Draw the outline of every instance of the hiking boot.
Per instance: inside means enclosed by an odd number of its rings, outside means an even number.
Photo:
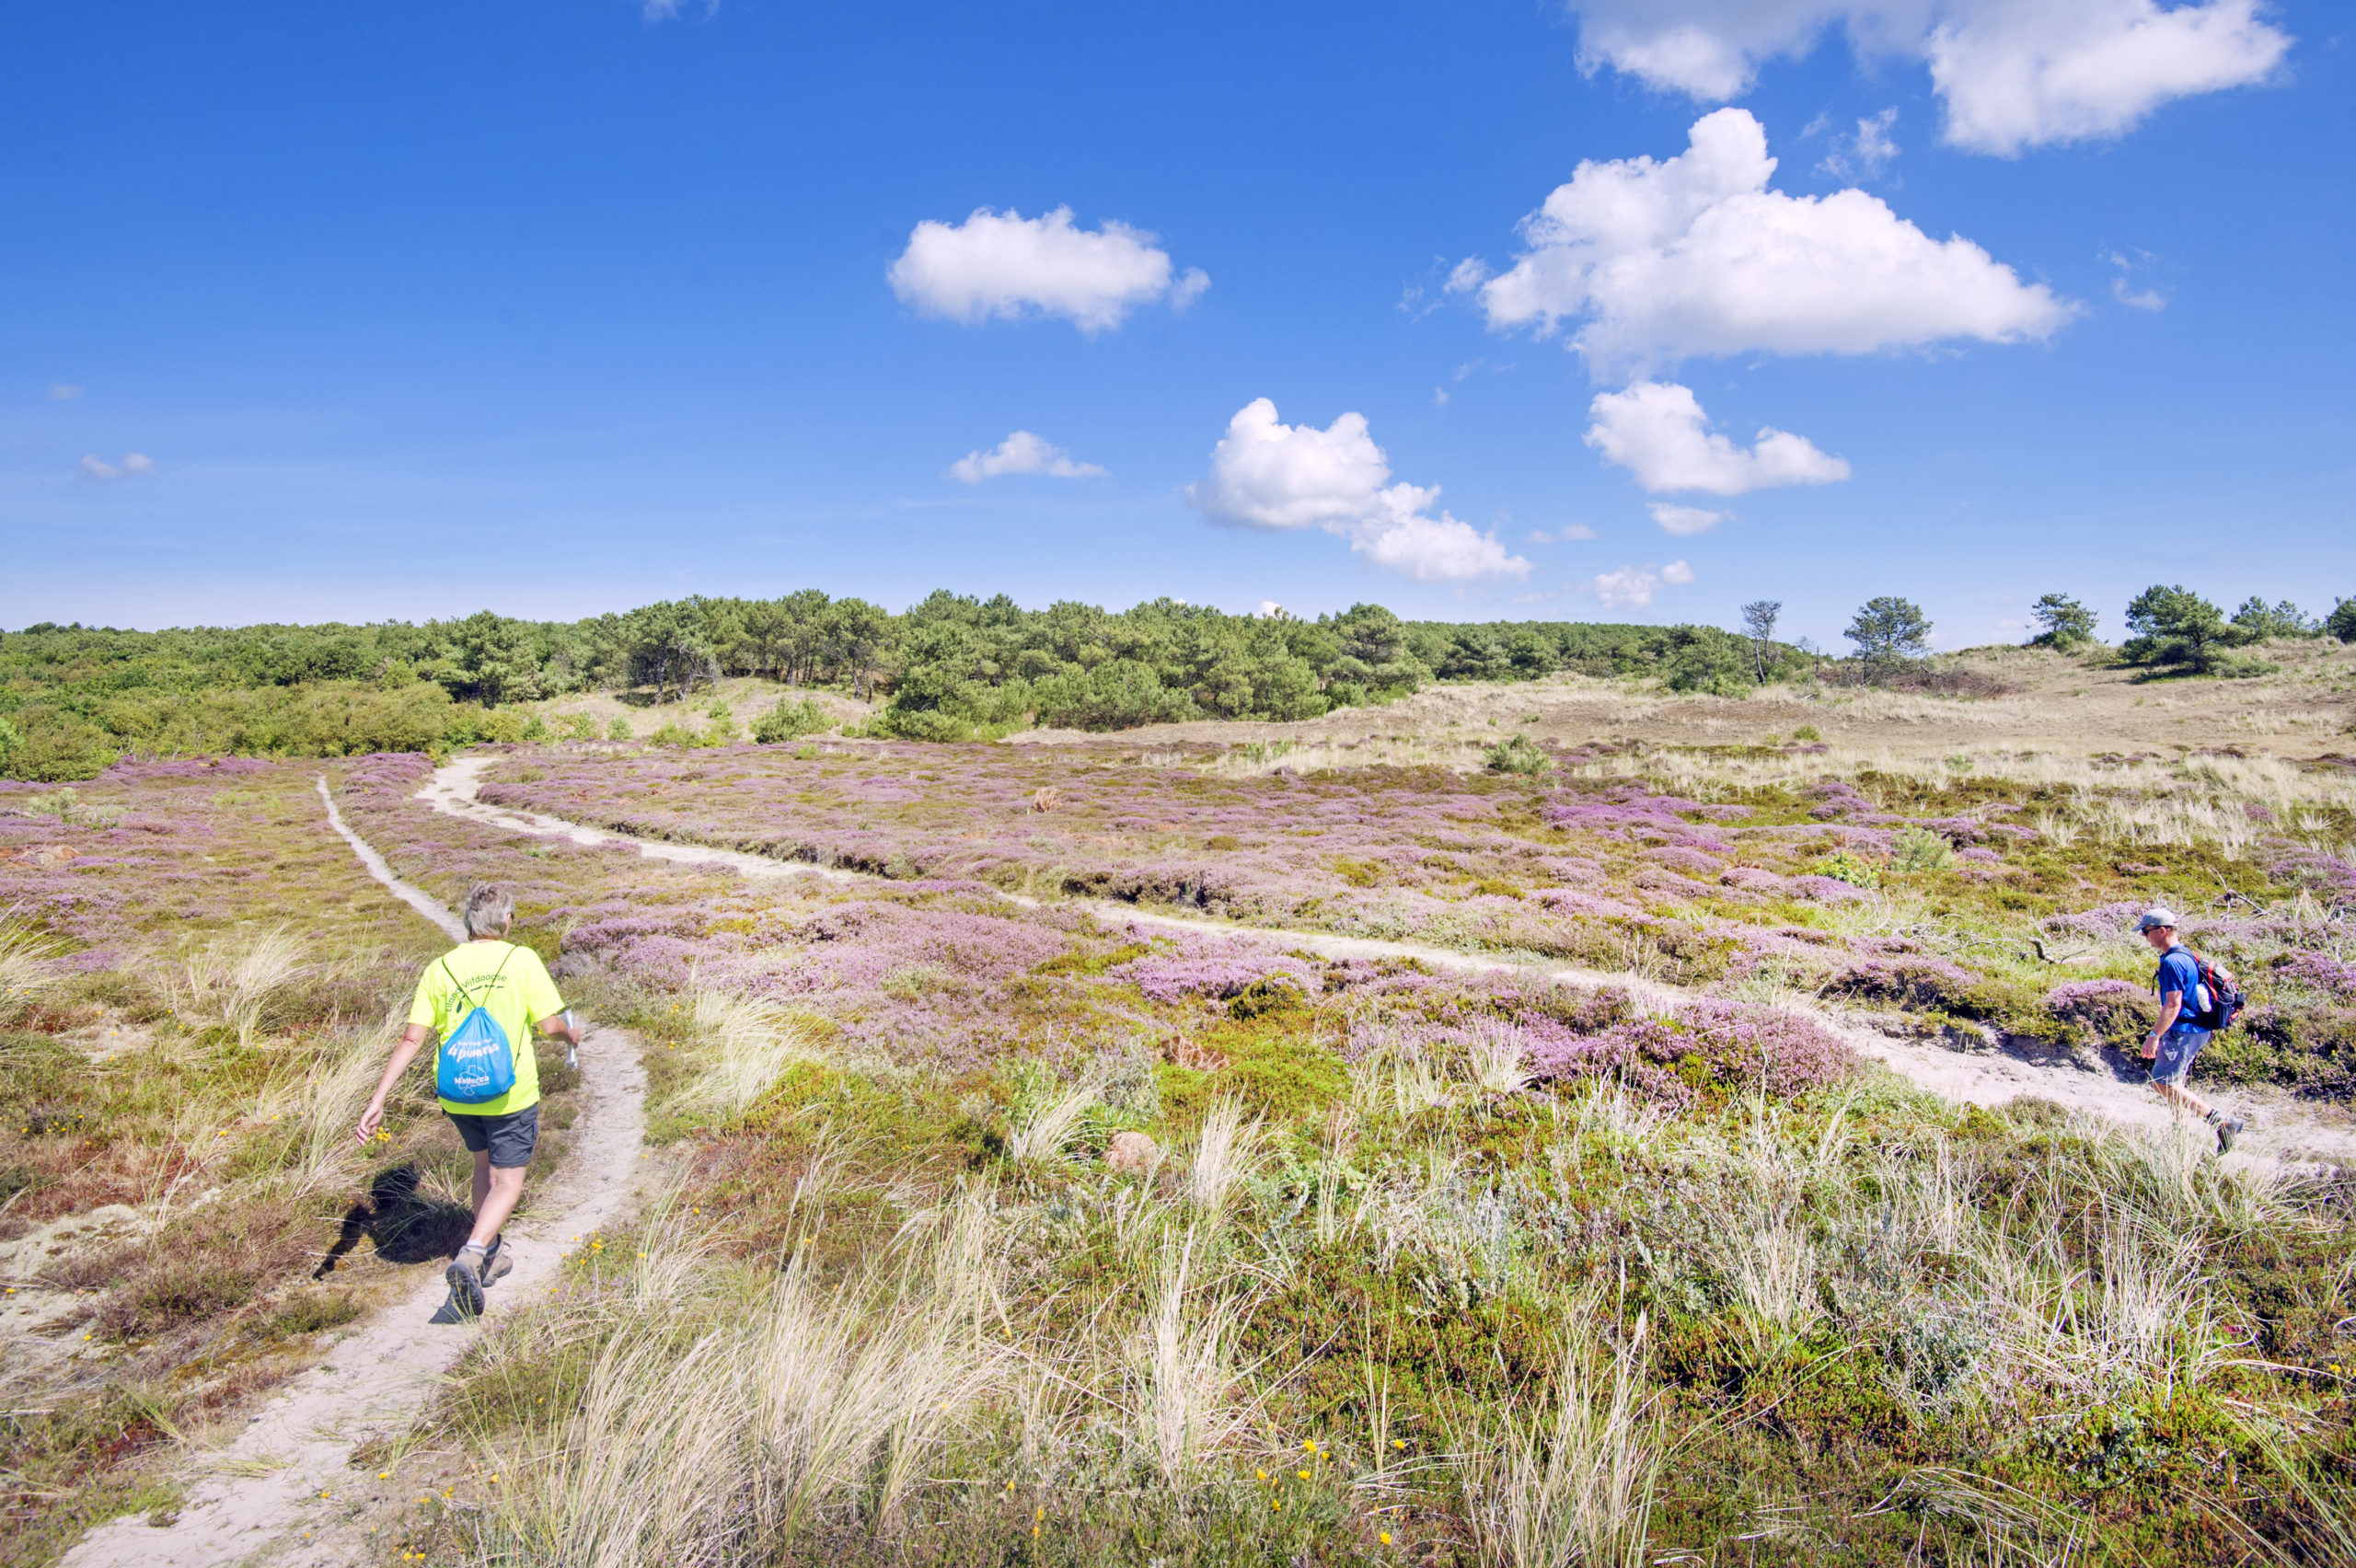
[[[463,1319],[478,1318],[484,1309],[483,1280],[480,1268],[480,1253],[469,1248],[462,1250],[446,1269],[445,1276],[450,1287],[450,1304]]]
[[[513,1271],[514,1264],[513,1251],[505,1246],[503,1237],[495,1239],[490,1248],[479,1271],[481,1285],[485,1289],[496,1285]]]
[[[2238,1137],[2246,1128],[2246,1120],[2237,1117],[2220,1119],[2216,1124],[2216,1131],[2220,1155],[2230,1152],[2234,1147]]]

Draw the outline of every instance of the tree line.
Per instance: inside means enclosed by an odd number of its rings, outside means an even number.
[[[2268,674],[2272,666],[2237,656],[2237,651],[2277,639],[2315,640],[2328,637],[2356,644],[2356,598],[2340,598],[2327,616],[2313,617],[2287,599],[2269,605],[2258,596],[2249,597],[2231,616],[2192,590],[2177,585],[2153,585],[2132,598],[2123,613],[2129,638],[2117,649],[2119,659],[2130,664],[2191,674]],[[1844,633],[1867,673],[1926,655],[1932,625],[1920,607],[1899,596],[1878,596],[1861,607]],[[2071,652],[2096,645],[2097,615],[2070,594],[2048,593],[2029,611],[2037,629],[2027,643]],[[1772,628],[1778,606],[1771,602],[1745,607],[1746,619],[1760,636]]]
[[[571,622],[522,620],[487,611],[448,621],[198,628],[146,632],[44,623],[0,635],[0,777],[43,779],[87,778],[121,755],[348,755],[518,739],[546,731],[517,706],[593,690],[663,704],[743,674],[882,701],[872,732],[909,739],[957,740],[1034,724],[1102,731],[1191,719],[1290,721],[1402,698],[1432,682],[1535,679],[1557,672],[1654,677],[1673,691],[1727,693],[1815,673],[1824,655],[1774,635],[1782,606],[1769,600],[1743,606],[1744,630],[1596,623],[1407,621],[1373,604],[1308,620],[1281,613],[1240,617],[1165,597],[1118,613],[1071,601],[1027,611],[1003,594],[986,600],[941,591],[897,616],[870,602],[805,590],[769,599],[695,596]],[[2130,605],[2124,657],[2158,665],[2230,674],[2234,651],[2269,637],[2333,635],[2356,641],[2356,600],[2320,619],[2253,599],[2230,617],[2183,588],[2152,588]],[[1885,595],[1862,607],[1847,633],[1867,674],[1925,654],[1931,623],[1910,601]],[[2038,642],[2067,650],[2092,640],[2094,615],[2063,594],[2049,594],[2038,605]]]
[[[46,623],[0,634],[0,776],[44,779],[88,777],[120,755],[350,755],[521,738],[534,722],[519,706],[595,690],[662,705],[745,674],[881,701],[872,732],[908,739],[954,740],[1033,724],[1103,731],[1186,719],[1299,721],[1340,708],[1396,700],[1432,681],[1528,679],[1561,671],[1657,676],[1679,690],[1723,690],[1805,670],[1806,657],[1779,642],[1763,661],[1756,641],[1711,628],[1539,622],[1463,624],[1406,621],[1373,604],[1319,617],[1239,616],[1165,598],[1117,612],[1069,601],[1031,612],[1003,595],[985,599],[940,592],[896,616],[868,601],[806,590],[770,599],[695,596],[566,623],[479,613],[456,620],[180,628],[153,632]]]

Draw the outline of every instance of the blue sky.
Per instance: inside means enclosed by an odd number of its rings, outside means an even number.
[[[0,38],[0,626],[51,619],[140,626],[503,612],[571,617],[685,593],[768,594],[808,585],[902,607],[933,588],[1125,605],[1153,596],[1313,614],[1368,599],[1440,617],[1733,621],[1749,598],[1784,600],[1787,628],[1831,646],[1857,602],[1888,592],[1922,602],[1948,646],[2016,636],[2025,604],[2050,589],[2085,598],[2115,637],[2125,598],[2154,580],[2325,609],[2352,593],[2350,259],[2356,89],[2336,6],[2145,0],[1703,0],[1159,6],[555,3],[190,6],[87,3],[13,11]],[[1552,236],[1520,225],[1588,163]],[[1622,198],[1676,209],[1631,240]]]

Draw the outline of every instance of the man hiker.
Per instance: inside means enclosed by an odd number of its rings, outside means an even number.
[[[380,1127],[391,1088],[431,1038],[443,1043],[437,1060],[437,1097],[474,1159],[472,1234],[446,1270],[453,1308],[461,1320],[481,1314],[484,1288],[513,1270],[512,1252],[502,1245],[502,1228],[520,1200],[525,1171],[537,1141],[539,1093],[531,1032],[564,1038],[576,1048],[583,1038],[537,952],[504,940],[514,913],[513,896],[493,884],[470,888],[461,916],[468,940],[428,966],[418,984],[406,1028],[355,1130],[365,1144]]]
[[[2246,1122],[2227,1117],[2188,1091],[2183,1085],[2194,1058],[2211,1037],[2211,1032],[2196,1027],[2191,1020],[2209,1012],[2213,1001],[2200,977],[2199,960],[2177,941],[2177,915],[2165,907],[2154,907],[2140,917],[2137,928],[2153,949],[2161,954],[2155,983],[2160,1003],[2159,1020],[2143,1043],[2142,1056],[2150,1066],[2150,1083],[2175,1110],[2200,1116],[2216,1133],[2220,1153],[2230,1151]]]

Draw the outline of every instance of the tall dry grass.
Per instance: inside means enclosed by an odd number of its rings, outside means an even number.
[[[1099,1101],[1105,1085],[1104,1068],[1092,1062],[1073,1082],[1040,1091],[1016,1109],[1007,1144],[1008,1156],[1018,1164],[1033,1164],[1058,1158],[1078,1133],[1089,1111]]]
[[[1237,1185],[1255,1170],[1266,1135],[1265,1124],[1257,1117],[1247,1121],[1241,1101],[1225,1098],[1215,1103],[1207,1114],[1185,1169],[1185,1193],[1199,1223],[1215,1228],[1222,1221]]]
[[[52,962],[64,951],[63,944],[47,935],[14,907],[0,915],[0,1021],[15,1021],[58,985],[60,977]]]
[[[494,1561],[591,1568],[757,1560],[821,1526],[892,1529],[971,1399],[994,1376],[999,1353],[975,1332],[989,1274],[989,1249],[976,1244],[974,1209],[956,1208],[875,1271],[827,1286],[798,1255],[749,1301],[694,1303],[687,1285],[692,1260],[681,1261],[633,1312],[579,1331],[600,1341],[576,1407],[550,1434],[492,1522]],[[698,1327],[682,1346],[678,1331],[683,1320]]]
[[[1213,1478],[1215,1461],[1245,1432],[1253,1402],[1239,1395],[1241,1374],[1235,1363],[1236,1343],[1250,1304],[1240,1297],[1213,1295],[1200,1284],[1202,1232],[1192,1225],[1165,1238],[1144,1317],[1131,1342],[1129,1358],[1130,1409],[1138,1444],[1150,1459],[1161,1482],[1172,1495],[1185,1497]]]
[[[161,970],[158,986],[175,1014],[187,1023],[231,1030],[241,1046],[248,1045],[274,1020],[274,1015],[312,982],[333,977],[341,969],[339,963],[313,960],[297,938],[281,926],[247,940],[233,936],[215,937],[186,951]]]
[[[1659,1406],[1646,1376],[1646,1321],[1641,1315],[1625,1344],[1611,1344],[1597,1329],[1603,1303],[1590,1296],[1567,1304],[1561,1320],[1566,1342],[1549,1401],[1532,1401],[1461,1418],[1450,1436],[1462,1514],[1485,1568],[1641,1568],[1649,1562],[1650,1518],[1664,1464],[1664,1435]]]
[[[694,987],[688,1009],[691,1029],[700,1048],[698,1078],[680,1101],[685,1108],[710,1110],[728,1118],[739,1117],[756,1105],[794,1065],[819,1058],[815,1031],[809,1017],[768,999],[740,997],[699,983]]]

